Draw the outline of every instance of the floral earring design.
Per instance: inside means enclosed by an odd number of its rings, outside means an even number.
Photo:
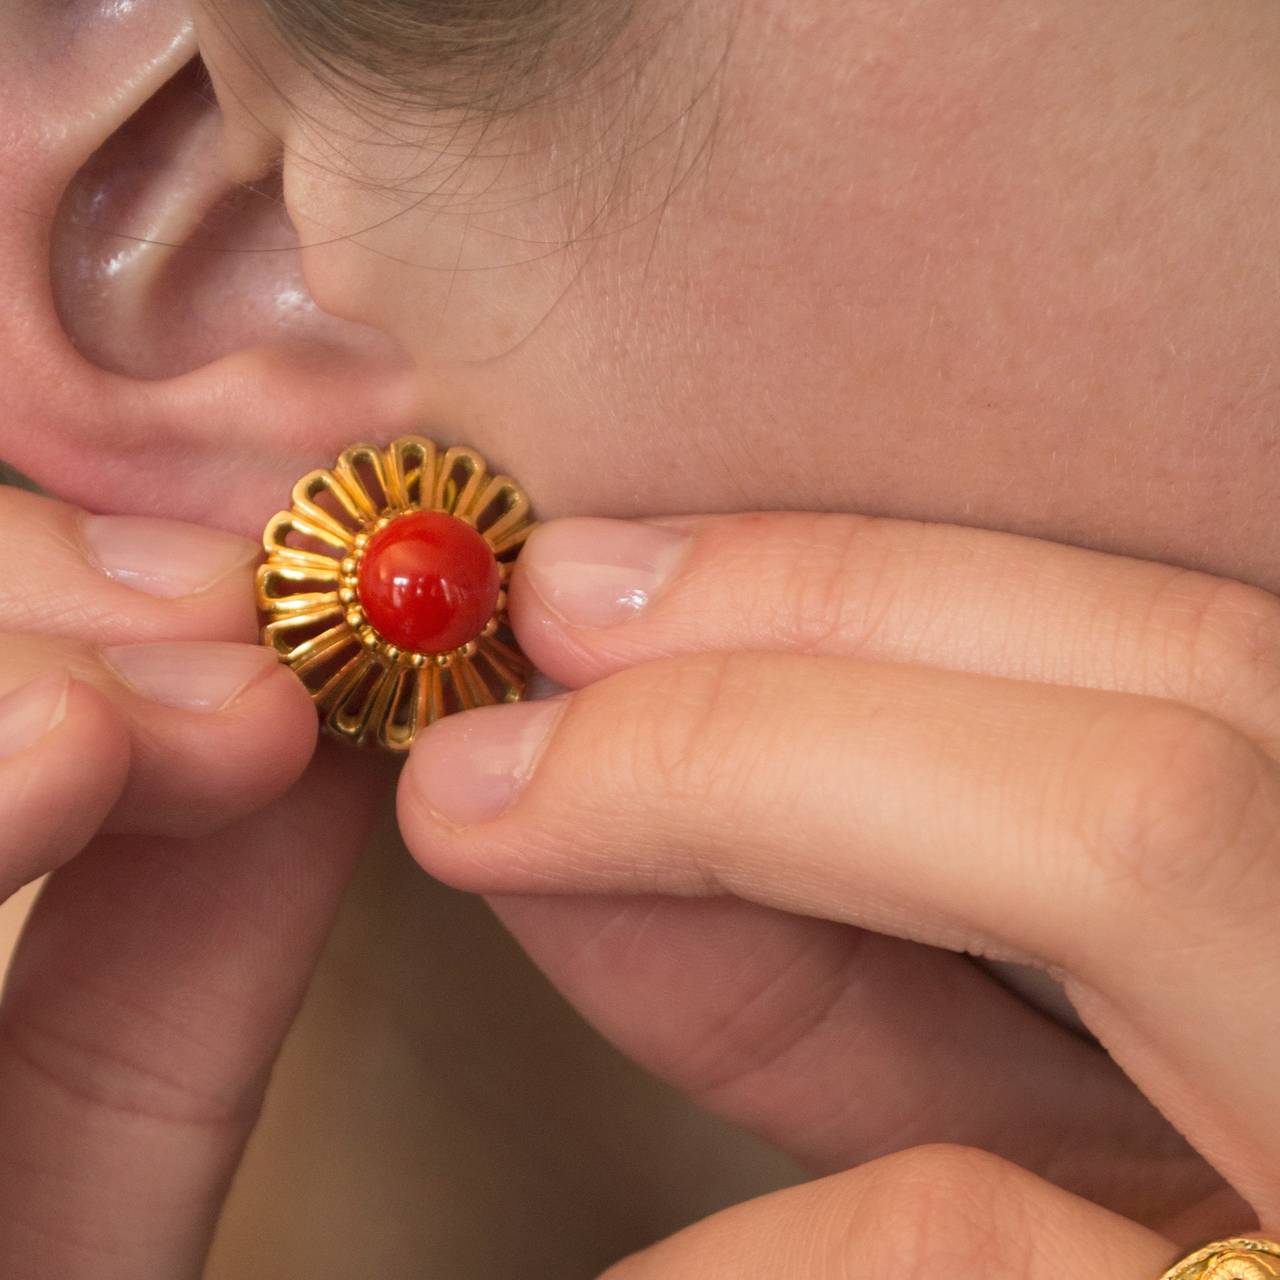
[[[311,471],[293,486],[291,509],[273,515],[262,535],[267,558],[257,574],[257,602],[264,619],[262,639],[305,682],[327,731],[355,744],[406,752],[420,729],[452,711],[521,699],[530,670],[506,623],[506,588],[516,556],[534,526],[527,497],[509,476],[491,476],[481,456],[460,445],[441,451],[432,441],[416,435],[399,438],[384,448],[360,443],[345,450],[332,468]]]

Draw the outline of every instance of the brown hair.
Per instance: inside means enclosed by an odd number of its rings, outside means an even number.
[[[331,79],[383,98],[407,104],[470,109],[488,113],[515,110],[548,93],[555,83],[573,78],[596,62],[631,12],[631,0],[257,0],[263,10],[294,53]]]

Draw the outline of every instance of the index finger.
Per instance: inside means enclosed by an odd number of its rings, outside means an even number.
[[[510,592],[510,617],[524,649],[543,672],[572,689],[639,662],[702,651],[769,651],[850,656],[1172,699],[1214,714],[1271,749],[1280,746],[1280,600],[1260,588],[1193,570],[984,529],[855,515],[768,513],[657,522],[566,518],[537,528],[522,553]]]

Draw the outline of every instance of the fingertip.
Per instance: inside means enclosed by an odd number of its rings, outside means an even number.
[[[678,575],[693,543],[687,530],[647,521],[576,517],[557,520],[538,527],[530,537],[520,557],[527,582],[541,598],[547,609],[570,626],[598,630],[622,625],[642,613]]]
[[[319,721],[314,703],[303,682],[287,667],[277,661],[265,674],[249,685],[237,699],[220,713],[233,740],[260,756],[265,767],[261,777],[274,793],[285,790],[305,771],[315,752],[319,731]]]
[[[108,825],[111,831],[193,837],[209,834],[265,806],[295,783],[307,767],[315,751],[318,729],[315,707],[302,684],[288,668],[272,660],[230,702],[213,710],[139,703],[135,710],[138,729],[134,774],[127,794]]]
[[[402,840],[411,856],[428,875],[462,892],[484,892],[483,878],[477,882],[478,867],[465,855],[465,832],[452,825],[437,812],[432,802],[433,781],[428,776],[436,758],[465,736],[465,726],[458,723],[479,712],[467,712],[435,723],[419,733],[397,780],[395,801],[396,819]]]
[[[56,868],[82,849],[104,822],[126,788],[131,758],[130,728],[117,708],[99,690],[61,670],[43,675],[6,698],[25,695],[44,704],[47,721],[44,729],[0,761],[0,898],[29,881]]]
[[[411,854],[428,873],[454,887],[470,892],[492,892],[510,885],[510,874],[503,866],[508,860],[491,856],[495,845],[502,845],[501,820],[517,802],[566,707],[565,697],[478,709],[442,719],[419,735],[401,774],[397,791],[397,815],[403,839]],[[483,840],[469,839],[471,830],[484,828]]]
[[[0,491],[0,537],[24,550],[11,564],[7,626],[10,631],[77,639],[91,635],[98,643],[190,639],[253,642],[259,628],[254,587],[254,562],[262,557],[260,543],[200,525],[146,516],[100,515],[42,496],[9,488]],[[64,603],[57,608],[48,607],[55,598]]]
[[[537,527],[521,552],[509,593],[509,615],[518,640],[538,668],[566,687],[579,687],[633,662],[656,655],[652,639],[635,625],[680,577],[694,547],[693,529],[648,521],[566,517]]]
[[[407,783],[416,793],[423,807],[443,823],[458,830],[498,819],[516,803],[566,706],[563,697],[547,700],[481,708],[442,720],[421,735],[405,768]]]
[[[66,712],[69,672],[61,669],[42,674],[0,697],[0,761],[20,754],[35,744],[61,722]]]
[[[410,855],[423,871],[436,880],[462,892],[483,893],[490,888],[482,869],[466,856],[464,835],[440,820],[410,776],[406,766],[397,783],[395,803],[397,825],[403,842]]]
[[[57,707],[46,732],[10,761],[15,762],[35,756],[56,764],[70,774],[83,773],[88,803],[88,788],[93,788],[103,796],[118,796],[127,780],[131,750],[131,741],[127,720],[118,707],[98,688],[64,670],[40,678],[60,690]]]
[[[588,638],[578,633],[550,609],[531,581],[522,552],[508,589],[508,619],[520,648],[536,669],[554,682],[567,688],[578,688],[605,672],[605,662],[594,650]]]

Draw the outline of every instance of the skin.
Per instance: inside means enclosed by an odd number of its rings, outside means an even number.
[[[423,426],[474,445],[529,487],[543,516],[817,511],[702,524],[671,592],[617,630],[566,621],[535,577],[567,572],[548,531],[531,546],[512,608],[530,653],[573,694],[527,789],[505,817],[450,824],[421,786],[434,752],[466,762],[453,721],[425,737],[400,785],[402,831],[428,871],[488,895],[550,976],[628,1052],[831,1178],[729,1212],[618,1268],[617,1277],[836,1276],[876,1248],[888,1212],[919,1249],[885,1271],[1013,1251],[1029,1218],[1049,1238],[1084,1242],[1091,1270],[1154,1276],[1178,1246],[1280,1214],[1269,1026],[1249,1015],[1280,964],[1266,939],[1236,927],[1238,901],[1274,902],[1276,556],[1274,182],[1276,11],[1262,4],[916,4],[692,5],[646,12],[591,74],[550,101],[483,129],[443,112],[388,129],[293,62],[246,5],[196,12],[181,0],[48,6],[25,0],[0,18],[0,162],[5,408],[0,452],[70,505],[198,522],[253,536],[296,476],[351,442]],[[93,1013],[84,982],[179,1029],[159,1083],[192,1075],[189,986],[254,957],[213,947],[176,976],[150,956],[219,903],[221,936],[262,938],[263,884],[292,885],[319,835],[279,840],[280,816],[314,813],[316,794],[370,807],[381,783],[312,748],[299,691],[277,672],[255,713],[234,773],[209,773],[217,736],[191,731],[151,774],[137,772],[137,709],[96,658],[104,625],[122,640],[251,642],[251,623],[234,604],[154,608],[63,559],[71,507],[5,501],[21,555],[7,575],[3,691],[69,661],[44,636],[75,646],[67,718],[0,779],[18,842],[3,854],[12,883],[67,863],[37,913],[7,997],[0,1102],[9,1141],[0,1257],[35,1274],[161,1276],[195,1273],[271,1063],[339,896],[354,847],[328,851],[219,1067],[178,1110],[138,1059],[137,1027]],[[1115,1060],[1011,996],[954,951],[1034,962],[1059,976]],[[1009,820],[987,827],[961,801],[930,841],[890,811],[849,805],[849,778],[868,796],[908,795],[924,778]],[[229,821],[244,862],[199,876],[226,836],[176,828],[174,792],[192,791]],[[69,1131],[86,1135],[71,1222],[43,1226]],[[153,943],[96,910],[118,866]],[[902,1032],[901,1008],[931,1008],[953,1053]],[[68,617],[20,613],[41,580],[81,603]],[[81,797],[85,829],[50,833],[32,816]],[[216,102],[173,79],[198,48],[212,72]],[[157,858],[199,895],[146,900]],[[1039,878],[995,839],[1009,829],[1035,832]],[[1071,814],[1108,818],[1115,839],[1080,842]],[[797,817],[785,832],[742,803],[761,794]],[[649,754],[619,730],[658,705]],[[691,807],[671,757],[706,783]],[[271,173],[303,248],[279,220]]]

